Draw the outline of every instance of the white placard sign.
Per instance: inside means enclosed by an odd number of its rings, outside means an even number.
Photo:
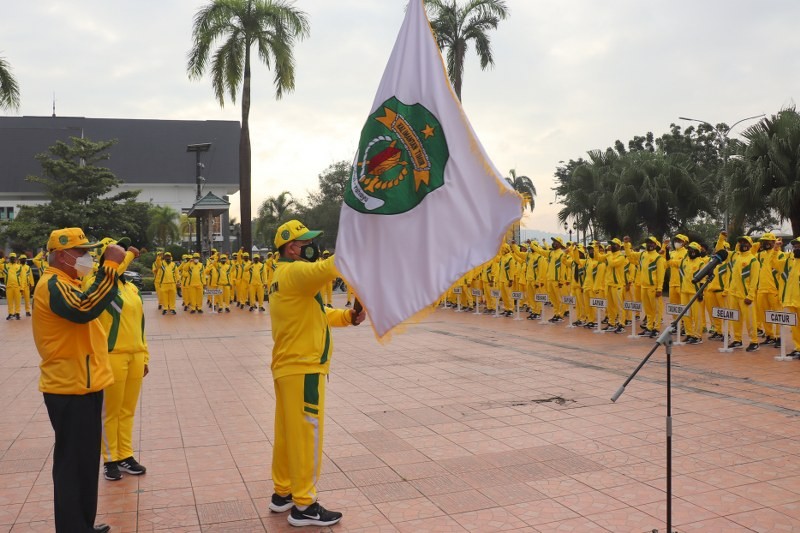
[[[591,298],[590,301],[590,307],[599,308],[599,309],[603,309],[607,308],[607,301],[606,299],[598,298]]]
[[[480,297],[482,294],[482,293],[481,289],[472,289],[472,295],[476,297]]]
[[[624,310],[632,311],[637,312],[641,312],[642,310],[642,304],[641,302],[631,301],[624,301]]]
[[[454,287],[452,292],[457,295],[460,294],[462,294],[462,288],[460,287]]]
[[[496,289],[492,289],[490,292],[490,293],[493,298],[499,298],[501,295],[501,291]]]
[[[685,306],[678,304],[672,304],[668,303],[666,306],[666,312],[671,315],[676,316],[681,314],[684,310]],[[684,316],[689,317],[691,312],[687,312]]]
[[[739,321],[740,317],[739,310],[735,309],[724,308],[716,307],[712,307],[712,318],[725,320],[728,321]]]
[[[765,320],[767,323],[776,324],[784,326],[797,326],[797,315],[794,313],[783,312],[773,311],[766,311],[765,315]]]
[[[535,294],[535,301],[545,303],[549,301],[548,296],[547,294]]]
[[[511,297],[516,300],[520,300],[524,298],[524,294],[523,292],[515,291],[511,293]]]
[[[576,298],[573,296],[563,296],[562,298],[562,302],[566,305],[570,306],[574,306],[577,305],[576,302]]]
[[[207,288],[209,289],[204,289],[204,294],[207,295],[220,295],[224,292],[223,291],[222,289],[217,289]]]

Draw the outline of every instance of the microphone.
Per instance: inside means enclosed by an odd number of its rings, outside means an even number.
[[[704,267],[693,276],[692,283],[697,283],[714,271],[715,267],[727,259],[728,253],[726,250],[722,249],[712,255]]]

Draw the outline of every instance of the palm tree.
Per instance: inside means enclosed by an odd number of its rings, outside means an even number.
[[[309,23],[305,13],[296,9],[287,0],[212,0],[195,15],[193,29],[193,47],[189,53],[187,69],[190,79],[200,79],[208,68],[211,74],[213,89],[220,105],[224,106],[226,92],[232,101],[236,103],[236,92],[241,84],[241,101],[242,119],[239,152],[240,204],[241,213],[242,245],[247,250],[252,246],[251,203],[251,149],[249,127],[249,116],[251,101],[251,48],[255,47],[259,58],[268,68],[274,70],[274,82],[277,99],[295,88],[295,68],[293,48],[297,40],[305,38],[309,33]],[[221,42],[213,55],[211,49],[217,41]]]
[[[530,178],[526,176],[517,176],[515,168],[509,171],[510,177],[505,178],[507,182],[511,185],[514,190],[522,195],[525,201],[525,204],[532,212],[535,206],[535,198],[537,194],[536,189]]]
[[[259,208],[257,218],[255,224],[255,232],[259,239],[267,243],[272,243],[275,231],[279,225],[287,220],[291,207],[296,204],[290,192],[284,191],[277,196],[268,198],[263,202]]]
[[[154,206],[149,209],[150,222],[146,231],[149,239],[157,246],[164,247],[180,239],[181,229],[175,221],[179,216],[178,212],[168,206]]]
[[[460,102],[464,70],[464,63],[470,40],[474,41],[483,71],[494,64],[488,31],[496,29],[500,20],[504,20],[509,15],[509,10],[504,0],[467,0],[460,6],[458,0],[424,0],[432,15],[430,23],[440,49],[446,52],[446,59],[448,74],[456,94]]]
[[[9,64],[4,58],[0,57],[0,109],[18,109],[20,104],[20,97],[18,84],[13,75]]]
[[[790,220],[794,235],[800,234],[800,115],[792,105],[749,128],[742,134],[749,142],[744,151],[745,160],[750,163],[750,172],[734,175],[732,181],[734,205],[753,203],[754,199],[766,199],[766,204],[776,211],[782,220]]]
[[[196,225],[196,218],[190,217],[186,214],[182,213],[179,218],[179,227],[181,242],[187,241],[184,236],[188,235],[188,243],[191,244],[194,240],[194,236]]]

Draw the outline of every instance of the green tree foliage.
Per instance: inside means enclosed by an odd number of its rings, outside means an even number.
[[[795,235],[800,234],[800,115],[793,106],[782,109],[775,115],[764,119],[742,133],[749,143],[740,150],[745,162],[736,161],[740,171],[731,175],[734,203],[737,207],[735,220],[740,221],[745,213],[757,209],[767,207],[771,208],[781,220],[789,220]]]
[[[430,23],[440,49],[444,52],[449,78],[460,102],[464,73],[464,64],[471,40],[473,42],[483,71],[494,65],[489,31],[497,28],[500,21],[508,16],[509,10],[504,0],[436,0],[424,0],[430,16]]]
[[[309,35],[309,23],[305,13],[294,8],[291,2],[283,0],[213,0],[195,14],[192,37],[193,45],[188,57],[187,69],[190,78],[199,79],[209,69],[215,95],[221,106],[224,106],[226,92],[235,104],[237,91],[241,85],[241,106],[242,116],[239,157],[240,198],[242,246],[249,250],[252,244],[251,203],[251,148],[249,128],[249,116],[251,101],[251,52],[254,47],[261,62],[274,73],[274,83],[277,100],[286,92],[295,90],[295,65],[293,50],[295,43]],[[218,43],[218,48],[212,52],[212,48]]]
[[[181,233],[180,228],[177,222],[179,219],[179,213],[170,207],[166,206],[152,206],[149,211],[149,216],[150,222],[147,228],[147,234],[150,240],[155,246],[164,248],[169,245],[180,240]]]
[[[531,179],[527,176],[517,176],[515,168],[509,171],[510,176],[505,178],[515,191],[521,194],[525,200],[525,204],[532,212],[535,206],[535,200],[537,193],[536,189]]]
[[[49,199],[48,203],[32,206],[22,206],[16,218],[3,227],[4,237],[8,239],[14,247],[34,249],[45,246],[49,234],[53,229],[65,227],[81,227],[90,236],[96,238],[129,236],[134,245],[141,246],[148,242],[145,230],[148,224],[148,211],[150,204],[135,201],[140,191],[111,192],[122,183],[109,169],[98,165],[109,157],[108,151],[117,141],[94,142],[88,139],[72,137],[70,143],[59,141],[45,152],[36,156],[42,167],[42,176],[27,176],[26,180],[41,184]]]
[[[336,239],[338,232],[341,209],[344,199],[344,193],[352,173],[352,164],[343,160],[330,165],[323,173],[318,176],[319,190],[310,194],[306,202],[299,207],[299,211],[307,226],[322,230],[323,234],[319,240],[321,246],[330,250],[335,249]]]
[[[20,93],[18,84],[12,73],[9,63],[2,57],[0,57],[0,109],[18,109],[20,104]]]
[[[263,247],[273,247],[274,237],[278,227],[285,222],[292,219],[295,215],[292,209],[295,204],[293,197],[287,190],[276,196],[268,198],[259,206],[257,217],[254,224],[256,241]]]

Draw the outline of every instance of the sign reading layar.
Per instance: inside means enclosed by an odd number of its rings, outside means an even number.
[[[422,0],[411,0],[372,106],[362,129],[350,179],[346,187],[337,239],[336,266],[367,310],[377,337],[383,337],[399,324],[429,307],[463,275],[496,255],[507,231],[522,215],[522,198],[508,186],[483,149],[449,83],[441,56],[429,26]]]

